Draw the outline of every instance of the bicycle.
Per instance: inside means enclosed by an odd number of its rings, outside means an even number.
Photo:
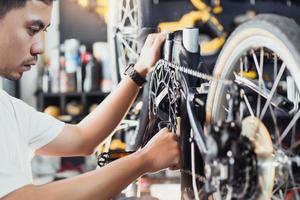
[[[207,198],[222,199],[299,199],[298,191],[299,185],[299,147],[300,143],[297,128],[299,124],[299,90],[300,82],[296,78],[300,73],[300,42],[298,37],[300,33],[299,26],[291,20],[277,15],[261,15],[237,28],[228,39],[219,56],[213,74],[210,76],[201,63],[200,50],[190,52],[181,46],[181,42],[170,49],[175,49],[174,57],[170,55],[170,50],[164,53],[165,59],[158,63],[149,81],[149,90],[144,90],[144,108],[140,119],[139,136],[145,133],[142,144],[146,143],[151,137],[151,133],[165,126],[180,134],[183,161],[182,178],[182,199],[203,199]],[[180,31],[171,34],[166,42],[165,47],[172,42],[181,40]],[[264,171],[269,172],[264,176],[262,175]],[[251,109],[256,104],[256,110]]]

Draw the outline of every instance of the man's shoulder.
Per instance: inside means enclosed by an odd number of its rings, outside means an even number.
[[[9,93],[4,90],[0,88],[0,97],[1,99],[5,99],[10,100],[11,98],[15,98],[9,94]]]
[[[12,109],[21,108],[25,108],[29,107],[26,103],[21,100],[16,98],[12,96],[2,89],[0,89],[0,105],[3,109],[3,107],[7,109],[11,108]]]
[[[0,89],[0,101],[2,104],[6,104],[10,102],[10,97],[11,97],[7,92],[2,89]]]

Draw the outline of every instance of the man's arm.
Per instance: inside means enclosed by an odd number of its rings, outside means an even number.
[[[83,119],[80,123],[76,125],[66,124],[62,132],[51,142],[37,151],[37,154],[44,155],[68,156],[77,155],[88,155],[93,153],[95,147],[103,141],[109,134],[113,132],[123,118],[126,113],[134,100],[138,92],[139,88],[135,84],[130,78],[127,77],[121,81],[121,82],[117,87],[95,110]]]
[[[136,83],[127,76],[108,97],[91,113],[77,125],[71,125],[67,124],[57,138],[47,145],[38,150],[37,154],[65,156],[76,155],[87,155],[92,153],[97,145],[103,141],[108,135],[112,133],[124,117],[128,111],[137,95],[139,88]],[[150,71],[160,57],[160,51],[161,45],[165,39],[164,34],[150,34],[147,39],[143,48],[139,59],[135,66],[135,69],[144,76]]]
[[[144,149],[126,157],[111,163],[104,167],[88,173],[72,178],[55,182],[41,186],[37,186],[29,185],[15,191],[3,198],[3,200],[20,200],[18,199],[34,200],[42,198],[46,200],[62,200],[66,199],[79,200],[106,200],[110,199],[121,192],[126,186],[141,175],[147,172],[152,172],[172,166],[179,167],[179,148],[176,135],[163,129],[148,143]]]

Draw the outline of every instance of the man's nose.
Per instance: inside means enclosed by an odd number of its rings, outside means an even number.
[[[31,54],[34,55],[39,55],[44,53],[44,51],[43,34],[40,34],[36,35],[36,36],[31,47]]]

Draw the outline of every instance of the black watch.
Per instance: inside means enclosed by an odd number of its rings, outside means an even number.
[[[146,79],[134,69],[134,64],[129,64],[127,68],[125,69],[124,74],[125,75],[129,76],[139,87],[141,87],[146,83]]]

